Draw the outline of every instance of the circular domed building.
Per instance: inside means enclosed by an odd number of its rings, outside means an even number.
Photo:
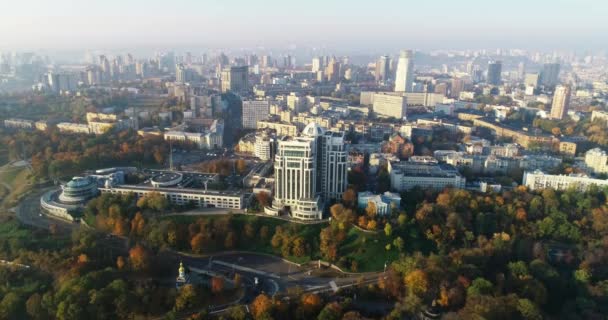
[[[98,184],[96,178],[88,177],[75,177],[67,183],[61,186],[61,190],[52,190],[46,193],[41,197],[40,202],[42,211],[50,215],[66,220],[73,221],[78,220],[78,216],[80,215],[85,204],[91,199],[98,195]]]
[[[62,186],[62,191],[59,197],[59,202],[66,204],[84,204],[84,203],[97,195],[97,181],[90,177],[75,177],[66,184]]]

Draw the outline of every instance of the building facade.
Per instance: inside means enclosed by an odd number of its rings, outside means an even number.
[[[405,50],[400,53],[395,79],[395,92],[411,92],[413,87],[414,76],[413,71],[414,66],[413,63],[413,52],[410,50]]]
[[[277,153],[275,157],[275,194],[272,208],[265,208],[265,212],[269,214],[278,215],[280,210],[288,210],[293,218],[303,220],[316,220],[322,218],[324,201],[341,199],[347,185],[347,154],[344,142],[344,134],[337,132],[326,132],[319,126],[313,123],[308,125],[303,131],[301,136],[279,141]]]
[[[243,129],[256,129],[258,121],[266,120],[269,116],[270,104],[268,100],[244,100],[242,106],[242,123]]]

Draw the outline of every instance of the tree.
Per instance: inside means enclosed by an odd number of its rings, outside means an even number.
[[[150,256],[147,250],[141,245],[137,244],[136,246],[130,249],[129,254],[129,260],[131,265],[134,270],[147,270],[150,264]]]
[[[342,315],[342,308],[338,303],[334,302],[328,304],[322,309],[317,318],[319,320],[340,320]]]
[[[387,237],[390,237],[392,233],[392,227],[388,221],[385,225],[384,232]]]
[[[398,220],[398,225],[401,227],[405,226],[407,222],[407,215],[404,213],[400,213],[397,220]]]
[[[215,276],[211,278],[211,289],[212,293],[217,294],[223,291],[224,289],[224,280],[223,278],[218,276]]]
[[[374,220],[377,214],[377,208],[375,202],[371,201],[369,201],[367,205],[366,212],[366,213],[370,220],[371,219]]]
[[[138,237],[144,236],[143,235],[143,234],[145,226],[145,221],[141,212],[137,212],[133,219],[131,221],[131,235]]]
[[[429,285],[427,276],[425,272],[420,269],[416,269],[406,275],[404,281],[410,293],[415,295],[419,295],[426,292],[428,289],[428,285]]]
[[[467,295],[471,296],[476,295],[487,295],[492,293],[493,289],[493,284],[490,282],[483,278],[476,278],[467,289]]]
[[[202,253],[204,248],[207,244],[208,237],[204,234],[202,232],[198,232],[190,241],[190,244],[193,252],[198,253],[198,254]]]
[[[393,244],[400,252],[402,251],[404,246],[404,242],[402,238],[400,237],[398,237],[394,239]]]
[[[236,245],[237,239],[236,235],[234,231],[229,231],[226,236],[224,243],[224,247],[227,249],[231,249],[235,247]]]
[[[119,270],[122,270],[126,264],[125,258],[123,256],[120,256],[117,258],[116,265]]]
[[[44,319],[48,317],[46,314],[46,310],[43,309],[41,302],[42,302],[42,298],[40,294],[38,293],[34,293],[34,294],[30,296],[26,302],[26,311],[29,316],[33,319]]]
[[[256,194],[256,198],[261,207],[266,207],[270,205],[270,196],[267,192],[261,191],[263,192],[259,192]]]
[[[245,173],[247,169],[247,163],[246,161],[242,159],[241,159],[236,160],[235,168],[236,166],[236,171],[241,175]]]
[[[542,320],[543,318],[542,314],[534,303],[527,299],[519,299],[517,305],[517,309],[524,319],[529,320]]]
[[[0,319],[18,319],[18,315],[23,302],[19,296],[14,292],[8,292],[0,302]]]
[[[320,311],[323,302],[320,296],[316,294],[312,293],[308,293],[301,296],[301,304],[304,310],[308,315],[312,315],[317,313]]]
[[[273,305],[271,300],[268,296],[264,294],[259,294],[253,301],[250,306],[251,313],[255,319],[262,319],[266,316],[270,315],[271,310]]]
[[[174,309],[176,311],[180,311],[189,308],[193,307],[195,303],[198,299],[198,294],[195,286],[191,284],[187,284],[180,288],[177,296],[175,300]]]
[[[356,197],[356,193],[355,192],[352,188],[348,188],[344,193],[342,197],[342,200],[345,206],[351,208],[354,206],[355,201]]]
[[[261,240],[267,240],[269,236],[269,227],[265,225],[260,228],[260,236]]]

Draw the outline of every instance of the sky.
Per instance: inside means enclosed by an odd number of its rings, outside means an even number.
[[[434,49],[497,48],[562,49],[584,50],[608,48],[608,0],[364,0],[161,0],[0,0],[0,47],[15,49],[62,49],[155,46],[186,46],[216,48],[273,47],[299,46],[347,48],[372,51],[397,48]]]

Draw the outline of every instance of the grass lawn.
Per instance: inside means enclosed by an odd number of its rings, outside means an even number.
[[[281,256],[280,248],[276,249],[271,246],[271,239],[277,226],[281,226],[291,234],[303,237],[312,246],[312,256],[297,257],[289,256],[284,258],[297,263],[305,263],[317,258],[318,244],[318,240],[321,229],[327,226],[327,224],[320,224],[308,225],[293,223],[283,220],[266,217],[262,217],[250,215],[236,214],[231,215],[231,227],[240,235],[247,223],[255,225],[259,236],[259,230],[264,226],[267,226],[269,230],[269,239],[263,240],[258,237],[251,240],[240,238],[235,250],[242,250],[269,254]],[[215,215],[213,216],[169,216],[160,218],[163,220],[170,220],[180,224],[189,224],[201,219],[214,220],[227,217],[229,215]]]
[[[400,253],[392,243],[397,237],[401,237],[404,241],[404,253],[411,253],[417,251],[428,252],[433,249],[433,244],[427,240],[419,236],[414,228],[397,229],[396,227],[390,237],[387,237],[381,229],[378,233],[365,233],[355,228],[351,228],[348,233],[346,239],[340,248],[339,253],[341,257],[345,257],[350,261],[357,261],[357,272],[383,271],[385,262],[389,265],[400,257]],[[390,250],[386,250],[387,243],[391,245]],[[344,267],[348,270],[351,266],[339,266]]]
[[[19,196],[28,190],[31,186],[28,180],[29,173],[29,169],[25,167],[21,168],[15,168],[4,166],[6,167],[2,167],[3,172],[0,172],[0,181],[4,182],[10,186],[12,190],[2,199],[2,206],[6,208],[9,207],[14,206]]]
[[[5,146],[0,146],[0,166],[2,166],[8,163],[8,151]]]

